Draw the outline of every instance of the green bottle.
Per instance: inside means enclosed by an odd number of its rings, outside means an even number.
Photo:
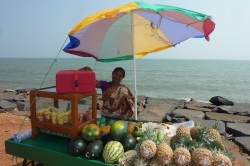
[[[67,105],[66,112],[72,111],[71,110],[71,103],[68,103]]]
[[[106,119],[103,117],[102,116],[99,120],[99,126],[105,126],[106,124]]]

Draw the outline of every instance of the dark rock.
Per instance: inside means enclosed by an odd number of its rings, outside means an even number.
[[[220,96],[214,96],[216,97],[212,97],[209,101],[213,104],[218,106],[221,105],[229,105],[233,106],[235,104],[233,102],[227,99]]]
[[[206,112],[205,114],[207,119],[214,120],[220,120],[226,122],[248,122],[250,119],[250,117],[235,115],[223,113],[211,112]]]
[[[5,113],[7,112],[3,109],[0,109],[0,113]]]
[[[23,111],[25,107],[25,104],[20,102],[15,103],[17,104],[17,109],[21,111]]]
[[[224,122],[216,120],[208,120],[192,117],[194,118],[189,119],[192,120],[196,123],[194,124],[199,124],[205,126],[209,128],[213,128],[213,127],[217,122],[218,124],[220,133],[223,134],[225,134],[226,133],[225,124]]]
[[[245,152],[249,154],[250,154],[250,137],[235,137],[235,141],[242,146]]]
[[[226,129],[227,133],[232,134],[234,134],[232,135],[238,137],[243,136],[250,136],[250,123],[227,123]]]
[[[17,89],[15,90],[16,94],[25,93],[26,93],[30,90],[26,89]]]
[[[172,122],[172,119],[169,113],[165,114],[161,121],[164,123],[171,122]]]

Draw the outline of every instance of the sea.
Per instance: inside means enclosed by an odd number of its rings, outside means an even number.
[[[127,85],[134,94],[136,86],[138,96],[141,95],[149,97],[165,99],[184,99],[188,101],[192,99],[204,102],[209,102],[210,99],[215,96],[220,96],[230,100],[236,103],[250,103],[250,61],[240,60],[201,60],[179,59],[140,59],[107,63],[97,62],[93,59],[87,58],[61,58],[55,59],[51,58],[0,58],[0,88],[10,88],[14,89],[33,88],[38,88],[51,86],[55,86],[56,73],[61,70],[76,70],[85,66],[89,66],[95,71],[97,80],[105,80],[110,81],[113,69],[116,67],[122,67],[126,70],[126,75],[122,82],[122,83]],[[101,93],[98,88],[98,93]]]

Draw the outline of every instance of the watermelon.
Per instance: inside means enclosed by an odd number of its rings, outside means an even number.
[[[84,151],[86,147],[86,144],[82,138],[78,137],[76,138],[74,138],[70,139],[69,145],[68,148],[70,154],[74,156],[78,156],[82,154]]]
[[[85,147],[84,156],[87,158],[91,159],[95,159],[99,157],[100,156],[103,149],[103,142],[101,140],[98,140],[94,141],[88,144],[86,148]]]
[[[114,122],[111,127],[110,132],[111,137],[115,140],[118,141],[122,140],[127,134],[128,132],[128,126],[126,122],[121,120],[117,120],[119,121]]]
[[[123,138],[121,142],[123,146],[125,151],[131,150],[134,149],[137,143],[136,139],[135,138],[132,134],[127,134],[124,139]]]
[[[124,149],[122,144],[118,141],[111,141],[109,142],[105,145],[105,146],[103,150],[103,158],[106,163],[112,164],[116,163],[123,154],[124,153]]]

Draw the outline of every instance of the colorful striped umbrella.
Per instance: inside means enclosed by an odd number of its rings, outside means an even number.
[[[170,48],[190,38],[204,38],[209,41],[209,36],[213,31],[215,27],[215,23],[211,20],[210,16],[200,13],[178,7],[156,4],[155,5],[142,2],[132,2],[116,8],[100,11],[89,16],[76,25],[69,33],[69,37],[70,41],[64,49],[65,52],[84,57],[90,57],[94,58],[98,61],[104,62],[108,62],[134,59],[134,72],[136,68],[134,55],[140,58],[150,53]],[[137,96],[136,83],[136,72],[135,73],[135,96]]]

